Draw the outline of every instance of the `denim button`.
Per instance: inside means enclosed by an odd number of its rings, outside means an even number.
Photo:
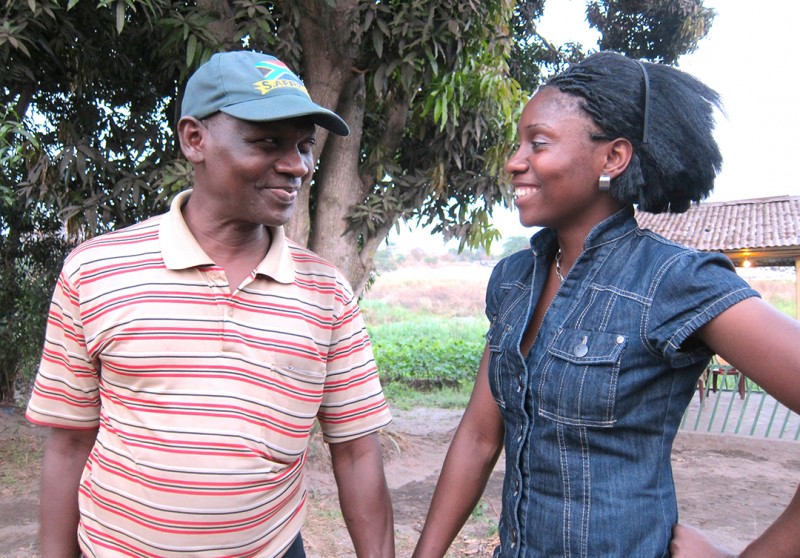
[[[584,336],[579,344],[574,347],[573,352],[574,356],[581,357],[585,356],[588,352],[588,344],[587,346],[588,337]]]
[[[617,344],[621,344],[623,343],[625,339],[624,336],[620,335],[618,335],[616,339]]]

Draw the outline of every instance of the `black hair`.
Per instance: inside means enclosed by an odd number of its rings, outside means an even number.
[[[600,52],[590,56],[547,81],[543,87],[553,87],[563,92],[580,98],[579,105],[603,132],[593,139],[626,138],[633,146],[633,154],[627,169],[612,181],[611,194],[622,203],[637,204],[641,210],[656,213],[668,212],[681,213],[687,210],[692,202],[699,202],[711,192],[716,175],[721,169],[722,157],[713,135],[715,107],[721,110],[720,95],[694,77],[670,66],[637,61],[613,52]]]

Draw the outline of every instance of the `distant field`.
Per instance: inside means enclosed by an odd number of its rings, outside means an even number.
[[[751,286],[759,292],[764,300],[779,310],[792,317],[797,317],[796,292],[795,284],[793,280],[785,279],[751,279],[747,280]]]
[[[493,267],[492,262],[437,265],[430,266],[421,264],[407,265],[392,271],[382,272],[363,298],[369,301],[380,301],[391,307],[400,307],[412,314],[427,314],[438,316],[474,317],[483,315],[486,286]],[[796,290],[793,270],[751,270],[742,275],[762,296],[767,302],[788,315],[796,318]]]
[[[492,269],[492,265],[476,264],[449,264],[445,266],[427,266],[421,265],[405,266],[389,272],[382,272],[364,296],[365,301],[380,301],[389,306],[401,307],[413,314],[427,314],[446,317],[475,317],[484,315],[486,286]]]

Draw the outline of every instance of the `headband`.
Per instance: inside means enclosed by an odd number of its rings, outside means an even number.
[[[642,141],[645,145],[648,141],[649,113],[650,89],[648,73],[644,63],[638,60],[635,60],[642,70],[644,86],[644,99]]]

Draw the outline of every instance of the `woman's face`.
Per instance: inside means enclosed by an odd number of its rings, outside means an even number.
[[[557,230],[578,226],[588,229],[615,212],[621,206],[606,192],[600,192],[597,181],[603,172],[607,156],[608,142],[591,140],[591,134],[601,133],[590,117],[580,109],[577,97],[563,93],[554,88],[544,88],[534,95],[524,109],[518,125],[519,147],[506,164],[506,170],[512,177],[516,206],[520,213],[520,220],[523,225],[551,227]]]

